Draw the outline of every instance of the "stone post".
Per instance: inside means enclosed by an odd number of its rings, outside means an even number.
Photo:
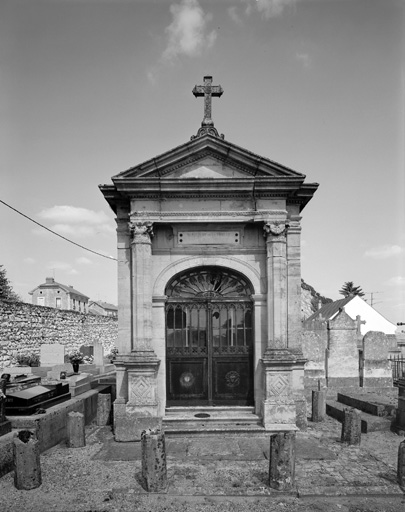
[[[269,473],[269,484],[271,488],[278,490],[290,490],[295,484],[295,432],[286,432],[270,436],[270,450]]]
[[[39,487],[42,482],[40,459],[39,441],[37,440],[35,432],[28,430],[22,430],[15,434],[13,441],[14,480],[14,484],[17,489],[22,490],[30,490]]]
[[[111,409],[111,394],[103,393],[99,393],[97,397],[97,417],[96,422],[98,426],[104,426],[110,424]]]
[[[312,390],[312,413],[311,422],[321,422],[325,420],[326,412],[326,392],[323,390]]]
[[[148,492],[161,492],[166,490],[167,486],[166,450],[165,449],[165,436],[159,429],[143,431],[141,435],[142,453],[142,475],[145,487]]]
[[[70,412],[68,414],[67,431],[68,441],[67,443],[69,448],[77,448],[86,446],[85,435],[85,424],[84,415],[79,412]]]
[[[359,410],[352,408],[344,408],[344,416],[342,424],[341,442],[346,443],[350,445],[360,445],[361,439],[361,414]]]
[[[397,479],[398,483],[401,487],[405,488],[405,440],[400,443],[398,451],[398,458],[397,475]]]

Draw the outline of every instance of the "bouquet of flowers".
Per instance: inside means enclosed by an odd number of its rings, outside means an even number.
[[[79,364],[83,362],[84,358],[84,357],[83,353],[76,349],[68,354],[69,359],[70,363],[77,363]]]

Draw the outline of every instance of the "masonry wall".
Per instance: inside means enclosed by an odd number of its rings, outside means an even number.
[[[84,345],[92,345],[97,342],[103,345],[105,353],[109,352],[112,347],[116,345],[118,330],[118,323],[117,318],[84,314],[79,312],[39,306],[23,303],[17,303],[0,301],[0,367],[7,367],[11,365],[13,356],[18,352],[27,353],[40,353],[40,345],[47,343],[57,343],[66,345],[66,352]]]

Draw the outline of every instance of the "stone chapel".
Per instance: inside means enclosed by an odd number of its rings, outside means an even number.
[[[99,187],[115,214],[117,223],[119,336],[116,365],[117,381],[117,397],[114,403],[114,427],[116,441],[138,440],[143,429],[160,427],[167,411],[175,407],[251,407],[266,431],[294,431],[306,418],[306,404],[304,396],[304,359],[301,346],[301,271],[300,256],[301,212],[317,190],[318,183],[305,183],[305,175],[253,153],[226,140],[215,128],[211,115],[211,100],[223,94],[222,86],[213,86],[211,76],[205,76],[203,85],[194,87],[193,94],[204,98],[204,117],[197,134],[189,141],[111,178],[114,184]]]

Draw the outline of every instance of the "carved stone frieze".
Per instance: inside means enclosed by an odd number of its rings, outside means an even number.
[[[151,239],[153,236],[153,223],[149,221],[139,221],[132,222],[134,221],[129,222],[129,226],[131,238],[131,243],[140,244],[151,244]]]
[[[130,213],[130,216],[136,218],[139,214],[142,218],[153,217],[179,217],[177,216],[186,217],[204,217],[208,216],[213,217],[226,217],[230,216],[241,217],[262,217],[267,216],[270,214],[284,213],[284,210],[244,210],[242,211],[170,211],[166,212],[158,211],[144,211],[140,212],[134,211]],[[276,222],[272,220],[272,224]]]

